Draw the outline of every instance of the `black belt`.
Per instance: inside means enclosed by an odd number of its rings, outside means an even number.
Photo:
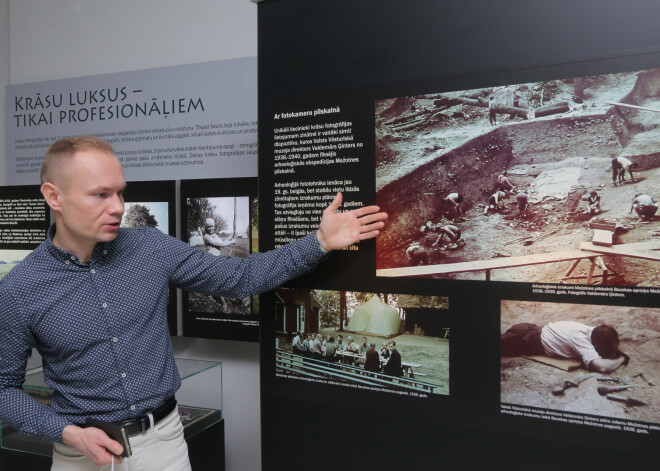
[[[130,436],[136,435],[145,431],[151,427],[151,423],[149,417],[145,414],[143,416],[119,422],[117,422],[126,432]],[[160,405],[151,411],[150,412],[153,417],[153,424],[156,424],[172,412],[175,408],[177,403],[174,397],[170,397]]]

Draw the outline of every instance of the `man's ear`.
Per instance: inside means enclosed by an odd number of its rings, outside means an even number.
[[[61,206],[60,197],[61,193],[59,188],[54,184],[50,182],[44,182],[41,187],[41,192],[46,202],[53,211],[59,211]]]

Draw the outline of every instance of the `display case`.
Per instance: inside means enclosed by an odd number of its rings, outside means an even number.
[[[224,427],[222,413],[222,363],[217,361],[201,360],[185,358],[174,358],[182,380],[182,384],[176,395],[180,415],[184,428],[184,435],[188,444],[191,463],[194,467],[204,461],[203,449],[210,446],[213,451],[213,463],[216,468],[224,463]],[[16,456],[24,470],[26,458],[49,464],[52,451],[52,443],[30,436],[22,435],[6,424],[0,424],[0,445],[2,449],[1,469],[9,471],[16,468],[8,466]],[[41,403],[48,404],[53,390],[46,384],[39,355],[35,353],[28,362],[25,381],[23,388],[33,397]],[[41,469],[36,464],[32,469]],[[217,456],[222,450],[222,457]]]

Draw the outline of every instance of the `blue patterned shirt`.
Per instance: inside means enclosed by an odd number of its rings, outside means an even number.
[[[204,293],[240,298],[273,289],[291,278],[311,271],[325,255],[313,233],[276,251],[254,254],[246,258],[214,256],[164,234],[155,228],[120,229],[117,238],[96,248],[89,264],[82,263],[73,255],[56,247],[51,240],[56,230],[53,224],[46,240],[0,281],[0,418],[24,434],[35,435],[51,441],[61,441],[62,428],[73,423],[84,423],[86,416],[114,422],[142,415],[175,394],[181,383],[173,355],[166,314],[169,287],[176,287]],[[40,404],[23,391],[26,363],[34,346],[42,355],[45,380],[54,390],[50,407]]]

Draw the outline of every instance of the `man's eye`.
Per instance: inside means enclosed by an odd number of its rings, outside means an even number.
[[[105,193],[98,193],[94,196],[96,196],[100,198],[104,198],[108,195]]]

